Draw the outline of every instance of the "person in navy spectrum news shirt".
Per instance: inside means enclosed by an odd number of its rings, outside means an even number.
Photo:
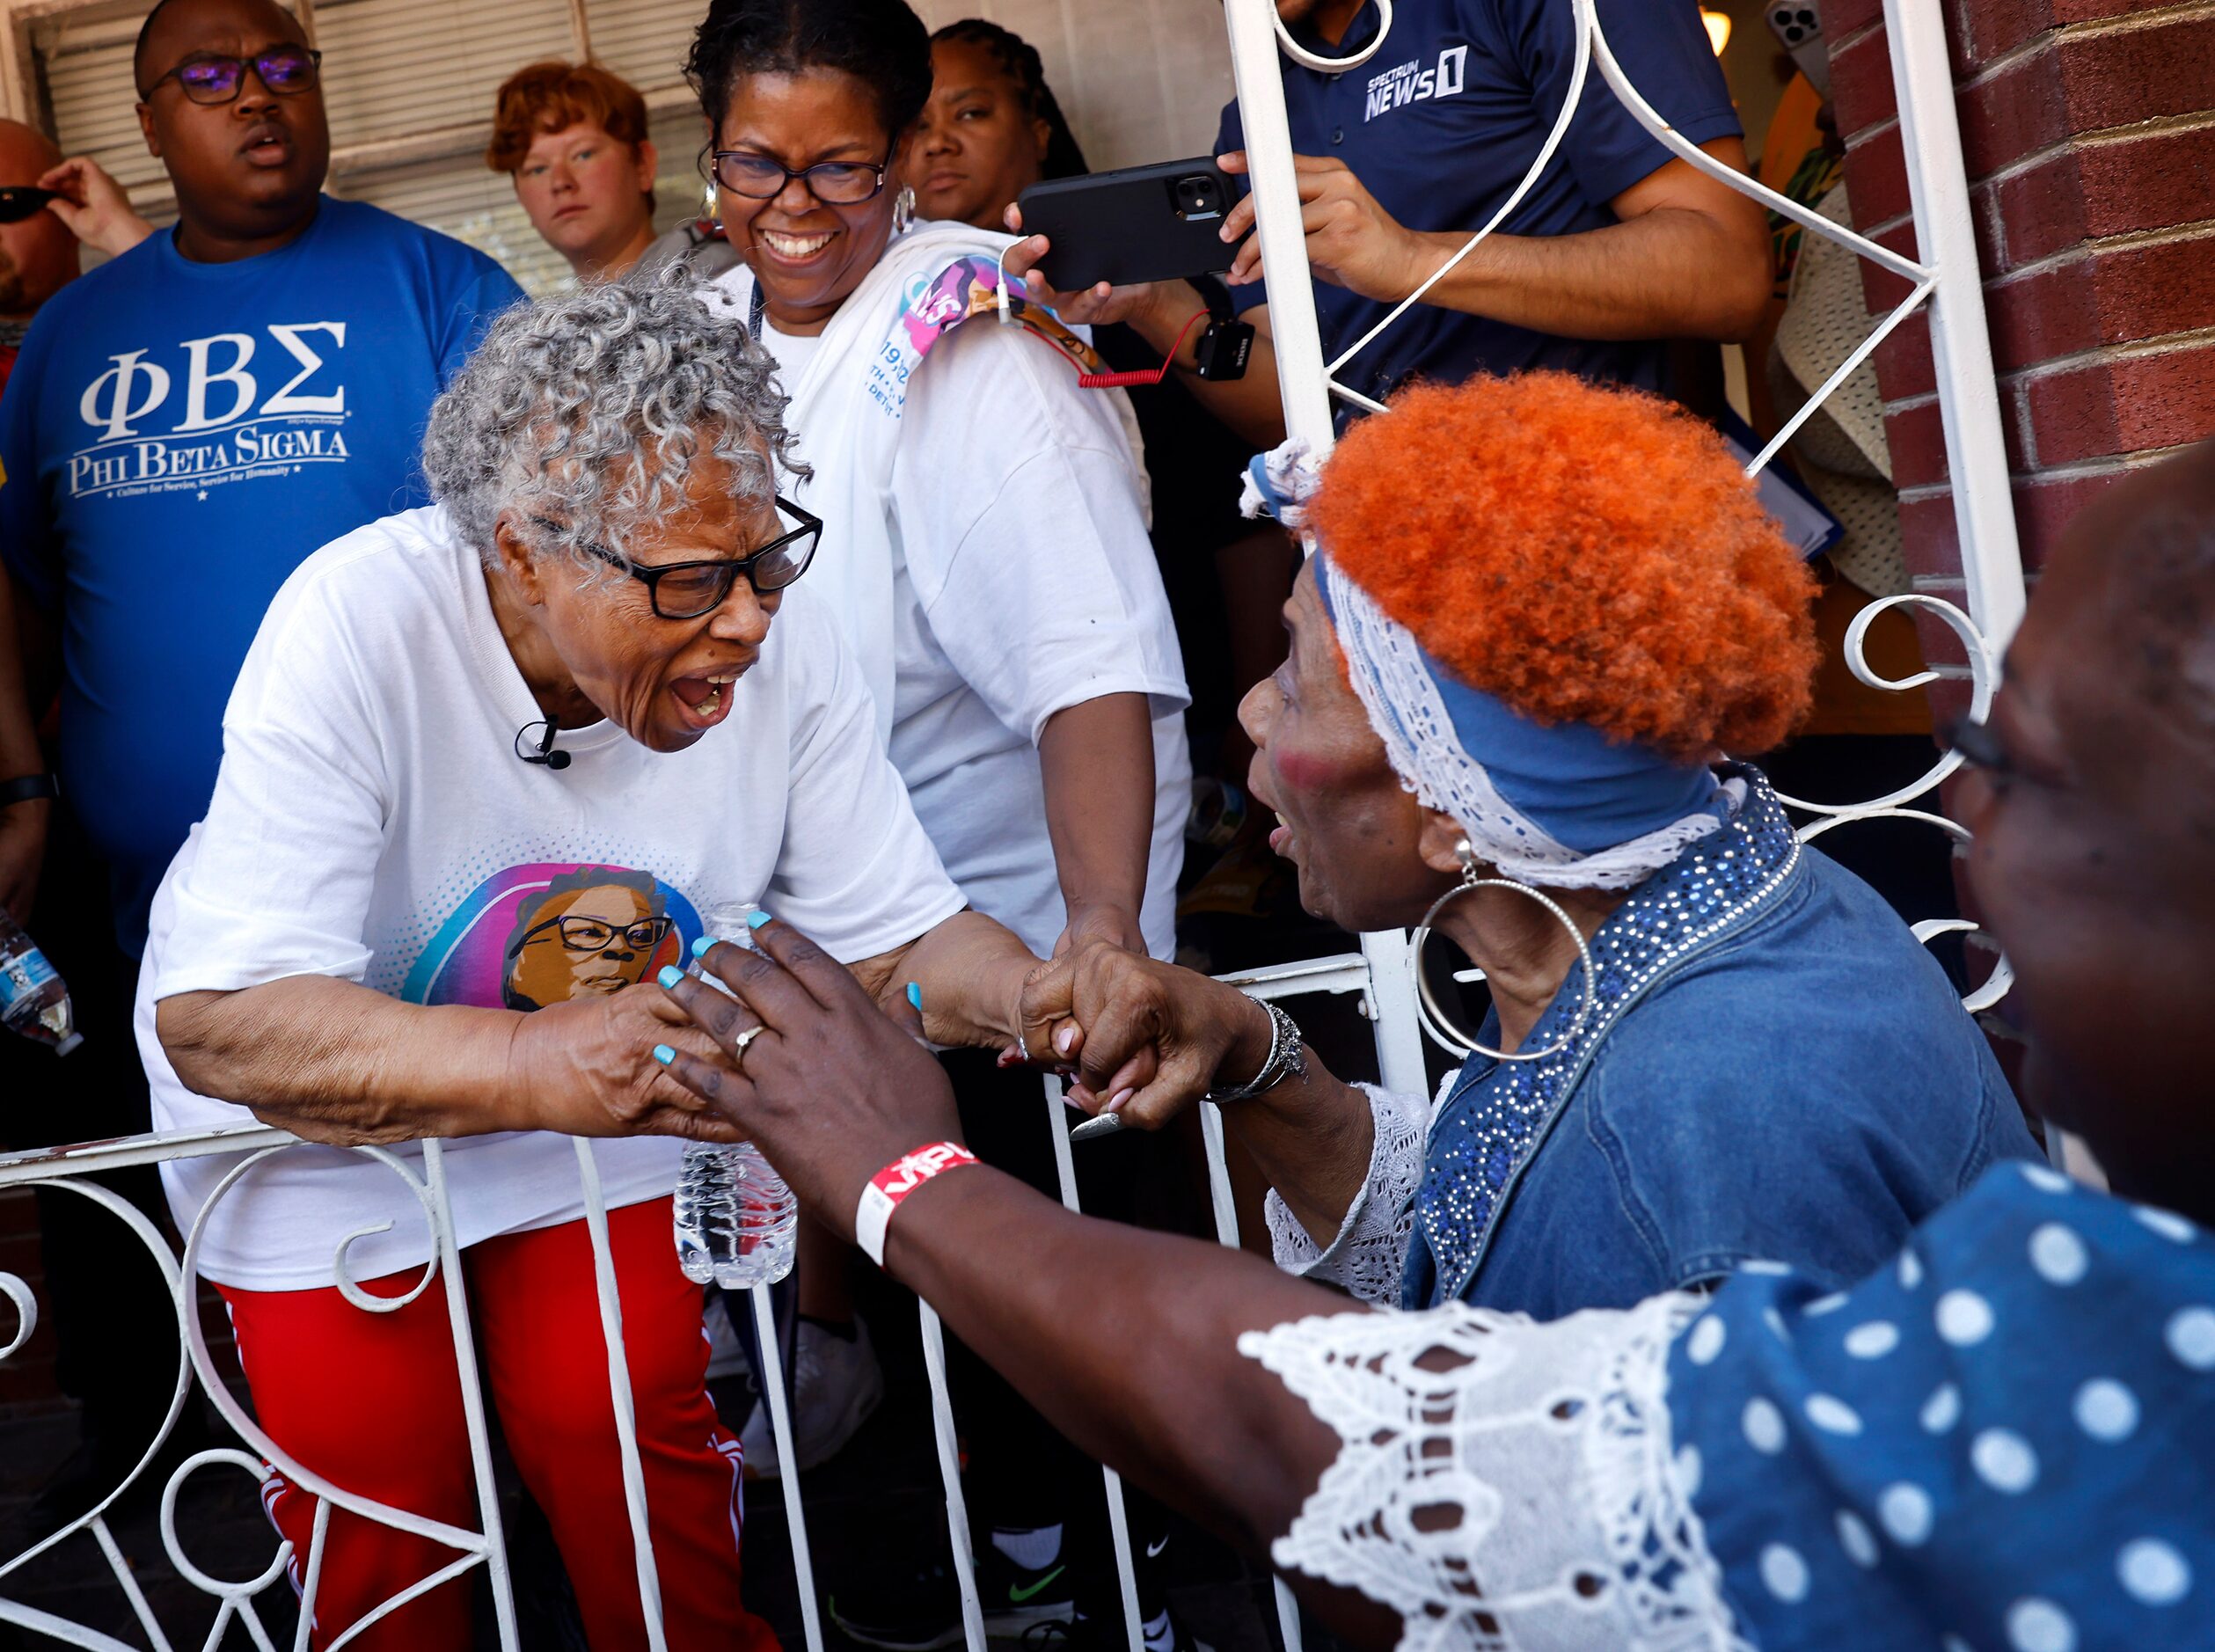
[[[134,957],[142,949],[151,891],[208,800],[221,753],[221,716],[240,663],[274,591],[307,554],[364,523],[423,501],[415,457],[431,403],[497,311],[522,296],[512,279],[483,254],[369,206],[322,196],[330,150],[318,59],[297,21],[270,0],[166,0],[148,15],[134,58],[143,129],[173,180],[178,225],[83,277],[50,303],[29,333],[0,411],[0,548],[33,620],[59,625],[63,675],[59,756],[62,791],[113,876],[118,941]],[[0,625],[0,678],[17,675],[13,626]]]
[[[1670,154],[1636,123],[1593,68],[1561,148],[1502,228],[1335,376],[1348,387],[1377,401],[1414,376],[1448,382],[1539,367],[1664,391],[1664,340],[1740,340],[1758,323],[1772,277],[1765,216],[1758,204]],[[1568,95],[1575,40],[1571,0],[1398,0],[1384,46],[1359,69],[1334,74],[1282,62],[1325,356],[1335,360],[1442,266],[1507,200],[1539,154]],[[1631,83],[1686,139],[1741,172],[1747,166],[1741,128],[1693,0],[1596,0],[1602,32]],[[1229,277],[1234,306],[1261,334],[1244,380],[1209,384],[1191,375],[1192,347],[1178,352],[1187,385],[1237,431],[1266,446],[1283,437],[1257,240],[1247,239]],[[1204,300],[1185,281],[1057,296],[1064,320],[1129,322],[1165,354]],[[1307,50],[1331,59],[1353,55],[1374,40],[1380,15],[1374,0],[1277,0],[1278,17]],[[1226,109],[1216,148],[1229,171],[1244,172],[1243,133],[1235,103]],[[1224,239],[1246,240],[1253,225],[1250,198],[1226,216]],[[1038,237],[1006,260],[1010,273],[1028,271],[1043,249]]]

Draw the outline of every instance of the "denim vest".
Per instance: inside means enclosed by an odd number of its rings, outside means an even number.
[[[1937,964],[1872,888],[1798,839],[1759,772],[1736,767],[1749,791],[1736,815],[1636,890],[1591,939],[1597,999],[1586,1025],[1558,1053],[1529,1064],[1471,1057],[1433,1119],[1401,1297],[1415,1308],[1451,1298],[1549,1319],[1586,1308],[1627,1307],[1658,1291],[1709,1282],[1751,1259],[1786,1261],[1827,1289],[1841,1288],[1890,1258],[1915,1224],[1966,1188],[1994,1159],[2036,1157],[2036,1147],[1986,1043]],[[1533,1049],[1552,1044],[1574,1025],[1584,992],[1578,963],[1525,1042]]]

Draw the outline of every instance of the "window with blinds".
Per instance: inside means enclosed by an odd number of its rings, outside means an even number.
[[[529,291],[544,294],[568,280],[566,265],[533,231],[506,178],[484,167],[496,88],[514,69],[542,58],[596,59],[645,93],[659,155],[657,228],[665,230],[701,210],[703,125],[681,68],[705,0],[287,0],[325,54],[325,93],[333,142],[331,193],[365,201],[462,238],[501,261]],[[1188,0],[919,0],[917,10],[932,27],[966,15],[988,14],[1033,40],[1093,165],[1104,168],[1205,152],[1232,90],[1227,49],[1216,9]],[[41,112],[67,154],[89,154],[128,187],[138,209],[159,223],[174,216],[165,173],[147,150],[136,121],[130,50],[150,0],[42,0],[27,32]]]
[[[693,0],[291,0],[324,55],[324,87],[333,144],[330,193],[366,201],[460,238],[502,262],[530,292],[545,293],[569,278],[565,262],[538,238],[515,199],[509,179],[484,166],[496,89],[509,73],[532,61],[586,56],[575,24],[580,18],[593,56],[644,91],[662,163],[656,182],[657,228],[666,229],[700,211],[704,188],[698,161],[703,126],[681,69],[701,6]],[[149,155],[135,117],[130,55],[147,0],[132,0],[127,9],[98,0],[40,18],[29,33],[45,114],[65,153],[90,155],[128,189],[138,209],[160,223],[173,216],[173,201],[160,163]]]

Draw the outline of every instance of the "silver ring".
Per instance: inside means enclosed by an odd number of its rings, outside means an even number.
[[[738,1034],[733,1042],[732,1051],[735,1064],[742,1075],[744,1054],[752,1042],[768,1030],[764,1024],[757,1024]]]

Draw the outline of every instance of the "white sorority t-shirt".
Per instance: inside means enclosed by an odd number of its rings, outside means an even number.
[[[1192,778],[1181,712],[1188,698],[1172,619],[1145,527],[1137,464],[1112,398],[1082,390],[1062,358],[1024,332],[979,318],[938,340],[907,387],[888,501],[895,563],[894,625],[896,682],[888,748],[925,827],[967,898],[1044,956],[1067,921],[1047,824],[1037,737],[1055,713],[1099,697],[1129,691],[1150,697],[1155,766],[1155,805],[1142,928],[1155,955],[1173,955],[1173,909]],[[761,339],[791,386],[821,343],[764,326]],[[822,471],[841,463],[795,429],[796,455]]]
[[[141,976],[137,1023],[157,1129],[204,1129],[251,1122],[244,1107],[185,1089],[153,1034],[153,1004],[175,993],[237,990],[307,973],[354,980],[407,1002],[527,1008],[637,982],[688,957],[705,909],[757,900],[846,961],[892,951],[962,907],[877,741],[868,694],[830,615],[802,583],[788,590],[756,665],[733,685],[729,714],[684,752],[655,754],[607,721],[559,737],[573,762],[560,771],[516,760],[515,736],[541,715],[499,632],[478,556],[435,507],[385,518],[319,550],[285,582],[260,627],[224,715],[224,754],[212,802],[160,886]],[[330,1286],[333,1248],[345,1235],[391,1223],[353,1246],[347,1271],[359,1280],[421,1265],[432,1248],[410,1187],[390,1167],[340,1148],[289,1148],[224,1196],[208,1219],[204,1271],[223,1283],[264,1290]],[[442,1150],[459,1244],[581,1217],[580,1167],[571,1139],[534,1131],[455,1139]],[[598,1140],[592,1149],[610,1209],[669,1193],[681,1144],[669,1137]],[[186,1228],[232,1160],[199,1159],[163,1166],[174,1211]],[[562,917],[603,919],[614,939],[600,949],[571,945],[599,932]],[[420,1174],[420,1147],[393,1149]]]

